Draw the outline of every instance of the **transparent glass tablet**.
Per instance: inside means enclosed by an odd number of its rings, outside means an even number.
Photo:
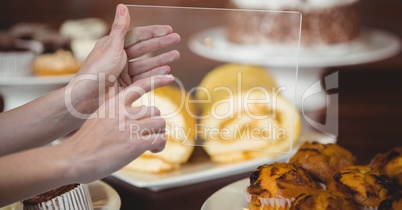
[[[170,25],[181,38],[180,44],[155,52],[148,53],[148,58],[172,50],[178,50],[181,55],[180,59],[171,65],[171,73],[176,77],[173,85],[182,91],[163,89],[142,97],[136,105],[157,105],[166,121],[166,132],[168,139],[176,141],[184,145],[203,146],[207,152],[218,160],[259,157],[268,153],[286,153],[292,151],[292,145],[300,136],[301,118],[295,101],[298,67],[298,55],[300,42],[301,16],[300,12],[242,9],[217,9],[128,5],[131,18],[130,29],[134,32],[136,28],[152,25]],[[279,80],[272,75],[272,67],[286,67],[288,78]],[[130,36],[140,36],[133,32]]]

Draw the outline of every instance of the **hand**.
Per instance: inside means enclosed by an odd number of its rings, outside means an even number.
[[[96,111],[90,119],[86,121],[80,129],[72,136],[61,143],[62,151],[70,158],[71,172],[70,178],[76,182],[85,183],[102,178],[118,170],[129,163],[147,150],[154,152],[162,151],[166,143],[165,134],[165,120],[160,115],[159,110],[155,107],[131,107],[132,102],[140,98],[142,94],[151,90],[171,83],[175,79],[170,75],[156,75],[149,78],[138,80],[131,86],[122,91],[115,97],[111,98]],[[109,113],[116,113],[101,118],[102,112]]]
[[[177,33],[173,33],[171,26],[165,25],[154,25],[152,26],[148,26],[135,28],[127,34],[125,44],[127,54],[130,60],[136,58],[140,57],[156,50],[174,45],[180,42],[180,37]],[[155,75],[161,75],[168,74],[170,70],[169,64],[179,59],[180,55],[177,50],[173,50],[154,57],[134,60],[128,64],[127,68],[124,68],[119,78],[120,80],[120,84],[125,88],[137,80]]]
[[[119,83],[122,87],[128,87],[136,81],[154,75],[164,75],[170,72],[169,64],[179,59],[180,55],[178,51],[173,50],[154,57],[140,59],[130,62],[129,61],[137,58],[156,50],[174,45],[180,42],[180,36],[172,32],[172,28],[167,25],[155,25],[135,28],[127,35],[130,22],[130,16],[125,5],[121,4],[117,6],[115,18],[112,28],[111,33],[98,41],[86,60],[83,65],[77,76],[88,74],[95,75],[99,78],[100,73],[104,74],[105,81],[88,81],[84,83],[73,81],[69,83],[74,86],[75,92],[80,92],[77,101],[83,101],[84,105],[79,104],[77,110],[87,113],[91,113],[99,107],[99,91],[99,87],[104,87],[107,96],[109,88]],[[93,100],[89,102],[84,98],[89,98]],[[91,107],[88,108],[89,103]]]

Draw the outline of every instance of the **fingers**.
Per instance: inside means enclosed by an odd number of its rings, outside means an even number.
[[[153,117],[147,118],[140,120],[139,121],[135,128],[132,128],[131,133],[140,136],[144,136],[152,134],[161,133],[165,133],[165,130],[166,122],[162,117],[158,116],[157,117]]]
[[[172,50],[172,51],[153,57],[134,61],[129,63],[129,74],[133,76],[144,73],[145,72],[150,70],[161,66],[168,65],[176,61],[180,58],[180,53],[176,50]]]
[[[165,86],[170,84],[174,81],[174,77],[171,75],[154,75],[154,76],[147,78],[141,79],[136,81],[131,85],[119,93],[119,101],[124,101],[125,104],[131,106],[132,103],[137,100],[143,95],[150,91],[159,87]]]
[[[162,117],[158,116],[157,117],[147,118],[140,120],[136,120],[136,123],[130,126],[130,136],[140,144],[135,146],[139,146],[142,151],[160,152],[164,149],[166,142],[165,132],[166,122]]]
[[[146,152],[148,150],[154,153],[161,152],[165,148],[166,144],[166,134],[164,133],[156,133],[158,134],[153,134],[147,135],[142,137],[142,146]]]
[[[139,120],[148,118],[152,117],[156,117],[161,115],[160,111],[157,107],[153,106],[141,106],[139,107],[131,107],[127,108],[127,111],[130,116],[131,119],[135,119]]]
[[[163,75],[168,74],[171,70],[171,68],[170,67],[166,65],[167,66],[161,66],[148,71],[146,71],[140,74],[135,75],[132,79],[132,81],[136,81],[142,79],[153,76],[154,75]]]
[[[110,34],[110,38],[107,40],[111,41],[111,45],[114,47],[118,47],[122,49],[123,49],[124,45],[125,36],[126,36],[130,22],[130,16],[128,10],[128,9],[125,5],[121,4],[119,4],[116,8],[115,18],[112,27]]]
[[[136,58],[146,54],[153,51],[164,48],[172,46],[179,43],[180,41],[180,36],[176,33],[172,33],[162,37],[156,37],[146,40],[140,42],[126,49],[127,54],[130,59]]]
[[[142,41],[148,40],[153,38],[165,36],[168,34],[172,33],[173,30],[171,26],[167,25],[153,25],[151,26],[137,27],[128,31],[127,35],[125,37],[125,43],[124,47],[126,48],[131,46]]]

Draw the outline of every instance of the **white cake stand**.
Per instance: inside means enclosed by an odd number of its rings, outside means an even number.
[[[55,90],[64,86],[72,79],[74,75],[64,75],[62,76],[46,76],[40,77],[41,76],[18,77],[0,77],[0,94],[2,95],[4,102],[4,111],[6,111],[22,105],[37,98],[42,95],[51,91]]]
[[[313,113],[324,108],[327,104],[327,96],[325,90],[318,92],[316,88],[321,88],[320,83],[320,77],[326,67],[352,65],[382,60],[395,55],[400,51],[401,45],[400,40],[395,36],[391,34],[380,30],[368,29],[363,31],[360,37],[352,43],[311,49],[306,49],[294,47],[284,47],[260,45],[240,45],[234,44],[225,39],[225,31],[223,27],[218,27],[202,31],[191,36],[188,43],[189,48],[195,53],[201,56],[211,59],[226,62],[232,62],[259,65],[267,67],[276,79],[279,86],[289,86],[289,84],[295,83],[296,71],[297,75],[296,92],[288,91],[283,94],[294,102],[305,113]],[[205,44],[206,37],[210,40],[209,45]]]

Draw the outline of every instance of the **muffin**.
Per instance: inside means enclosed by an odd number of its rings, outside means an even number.
[[[44,54],[40,55],[34,60],[32,65],[34,74],[38,76],[51,76],[56,75],[75,74],[79,70],[81,66],[81,62],[76,59],[70,51],[59,50],[54,53],[50,54]]]
[[[396,147],[383,154],[378,154],[371,160],[370,165],[373,169],[379,170],[382,174],[384,174],[388,176],[392,179],[393,182],[397,184],[399,189],[402,190],[402,147]]]
[[[347,197],[351,198],[356,204],[364,208],[374,208],[378,207],[381,202],[387,198],[395,194],[395,192],[391,183],[391,179],[387,176],[382,174],[378,171],[366,166],[349,166],[335,173],[332,178],[329,182],[327,186],[328,190],[336,191],[342,194]]]
[[[402,195],[393,198],[387,199],[386,199],[379,204],[378,210],[398,210],[402,209]]]
[[[11,27],[9,30],[10,35],[19,39],[30,40],[34,40],[40,42],[44,47],[43,53],[55,53],[58,49],[62,49],[71,51],[71,41],[69,37],[64,36],[60,34],[49,26],[49,25],[41,23],[20,23]]]
[[[9,30],[10,35],[11,35],[16,38],[26,40],[33,40],[35,35],[35,34],[50,30],[50,26],[46,24],[37,22],[21,22],[23,23],[19,23],[12,26]]]
[[[75,209],[84,210],[92,210],[93,208],[89,192],[87,186],[82,184],[71,184],[73,185],[68,185],[52,190],[39,195],[35,196],[23,201],[24,206],[24,210],[40,210],[44,209],[49,210]]]
[[[305,170],[295,164],[287,163],[275,163],[271,164],[266,164],[259,167],[250,175],[250,185],[247,189],[248,197],[249,195],[248,204],[250,210],[286,209],[290,208],[293,201],[296,197],[302,193],[309,193],[319,189],[319,187]]]
[[[44,49],[43,53],[53,53],[61,49],[69,51],[72,51],[71,44],[71,40],[69,37],[63,36],[52,30],[47,30],[49,31],[44,31],[38,32],[33,35],[33,39],[38,41],[42,43],[44,47]]]
[[[28,76],[32,75],[32,71],[31,64],[34,59],[36,55],[42,52],[43,48],[41,44],[35,41],[28,41],[15,38],[9,34],[4,32],[0,32],[0,77],[13,77]]]
[[[335,144],[321,144],[317,142],[305,142],[299,149],[295,155],[288,161],[294,163],[300,166],[310,173],[313,178],[325,184],[329,180],[330,180],[335,172],[340,170],[345,167],[356,164],[356,157],[349,151]]]
[[[350,200],[345,197],[341,194],[333,191],[323,190],[318,190],[310,193],[303,193],[298,196],[292,204],[291,210],[309,210],[313,209],[318,210],[335,210],[339,209],[346,210],[355,210],[359,208]]]

